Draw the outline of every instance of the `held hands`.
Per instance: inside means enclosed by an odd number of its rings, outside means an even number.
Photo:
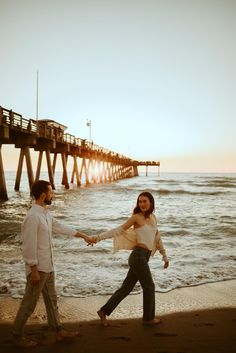
[[[84,240],[87,244],[88,245],[92,245],[92,247],[94,243],[95,245],[96,241],[97,243],[96,236],[89,236],[84,233],[77,231],[77,234],[76,232],[75,237],[79,237],[84,239]]]
[[[89,246],[89,245],[93,246],[93,244],[96,244],[97,240],[96,242],[96,237],[94,236],[87,236],[83,239],[87,242],[87,246]]]

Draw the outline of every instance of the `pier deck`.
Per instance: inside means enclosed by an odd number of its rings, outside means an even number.
[[[54,176],[56,168],[57,156],[61,156],[63,171],[62,184],[69,189],[69,182],[67,168],[67,161],[69,156],[73,158],[73,169],[70,182],[74,183],[75,177],[78,186],[80,187],[83,173],[87,184],[92,183],[112,181],[130,177],[138,176],[138,166],[146,166],[146,175],[148,166],[160,166],[160,162],[150,161],[137,161],[116,152],[111,151],[92,142],[72,135],[65,132],[66,127],[58,122],[46,119],[42,120],[26,119],[22,115],[2,107],[0,107],[0,199],[4,200],[8,200],[1,148],[5,144],[14,144],[16,148],[20,148],[20,153],[15,184],[15,191],[19,190],[24,158],[26,162],[29,184],[30,188],[32,183],[40,178],[41,167],[43,155],[45,152],[47,163],[49,181],[55,190]],[[34,176],[31,160],[30,149],[39,152],[36,172]],[[77,158],[81,159],[81,164],[80,168],[78,167]],[[53,160],[51,163],[51,155],[53,155]]]

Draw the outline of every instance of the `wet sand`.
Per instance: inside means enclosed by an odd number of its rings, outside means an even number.
[[[193,353],[197,352],[206,353],[232,353],[236,351],[236,280],[227,281],[177,289],[167,293],[156,293],[156,313],[164,319],[161,324],[154,327],[142,327],[142,295],[131,295],[125,299],[110,317],[110,326],[106,327],[101,326],[96,313],[97,309],[105,302],[108,297],[102,296],[83,298],[59,298],[59,307],[62,323],[69,329],[79,329],[82,335],[72,342],[56,344],[54,334],[48,330],[44,306],[41,299],[34,313],[28,322],[25,332],[39,341],[39,346],[26,351],[45,352],[75,352],[88,353],[93,352],[110,353],[144,353]],[[0,297],[0,342],[1,352],[8,353],[18,352],[20,348],[15,348],[12,343],[11,334],[12,325],[20,300],[7,297]]]

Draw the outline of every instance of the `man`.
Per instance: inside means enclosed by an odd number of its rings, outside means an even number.
[[[55,286],[55,282],[52,245],[52,233],[57,233],[72,236],[80,237],[89,243],[89,239],[86,235],[68,227],[62,225],[54,219],[47,209],[47,205],[51,204],[53,196],[52,188],[49,182],[42,180],[38,180],[33,185],[31,191],[31,195],[35,200],[35,202],[27,214],[22,224],[23,252],[23,257],[26,267],[27,282],[24,296],[15,319],[13,330],[14,344],[20,347],[32,347],[37,345],[37,342],[30,339],[24,336],[24,328],[28,319],[33,312],[35,308],[41,292],[42,292],[47,314],[48,324],[56,333],[56,340],[61,341],[66,340],[79,334],[76,332],[69,332],[63,329],[60,322],[57,305],[57,296]]]

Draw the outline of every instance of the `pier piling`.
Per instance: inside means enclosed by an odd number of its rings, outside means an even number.
[[[0,145],[0,199],[3,200],[8,200],[8,198],[6,184],[4,170],[3,166],[2,153],[1,148],[2,150],[2,145]]]

